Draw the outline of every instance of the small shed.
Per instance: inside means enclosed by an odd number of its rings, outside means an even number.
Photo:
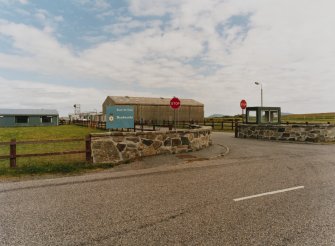
[[[57,110],[49,109],[0,109],[0,127],[8,127],[31,126],[53,126],[58,125],[59,121],[59,115]]]
[[[281,108],[279,107],[247,107],[246,110],[246,123],[249,124],[280,124],[281,120]]]
[[[167,98],[159,97],[161,98],[141,97],[117,96],[108,96],[103,104],[103,114],[106,114],[106,108],[109,106],[126,105],[134,107],[134,115],[135,121],[153,121],[157,122],[170,121],[174,121],[174,114],[176,114],[176,121],[195,122],[203,122],[204,118],[204,104],[193,99],[180,99],[181,104],[180,108],[175,111],[170,107],[170,102],[171,98]]]

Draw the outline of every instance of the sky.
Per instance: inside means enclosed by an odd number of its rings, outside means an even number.
[[[297,113],[334,112],[335,74],[335,16],[333,12],[335,1],[329,0],[124,0],[0,0],[0,108],[34,108],[57,109],[62,117],[74,112],[73,104],[81,104],[81,111],[102,111],[102,102],[109,96],[177,97],[194,99],[204,103],[206,116],[216,113],[231,115],[241,113],[240,102],[244,98],[250,106],[259,106],[261,100],[260,85],[255,85],[256,81],[263,85],[264,106],[280,106],[283,112]]]

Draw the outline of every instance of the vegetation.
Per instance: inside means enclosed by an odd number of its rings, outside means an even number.
[[[7,142],[14,138],[18,141],[34,141],[82,138],[82,141],[72,142],[65,142],[41,144],[42,143],[26,144],[17,144],[17,154],[26,154],[69,151],[76,150],[85,150],[85,136],[93,132],[102,132],[102,130],[72,125],[64,125],[63,126],[35,127],[0,128],[0,142]],[[82,171],[88,169],[97,168],[97,166],[86,163],[85,158],[85,154],[71,154],[69,155],[34,157],[27,157],[17,158],[17,168],[14,169],[9,167],[9,159],[0,159],[0,176],[19,176],[29,174],[56,173],[69,173]],[[9,155],[9,145],[0,145],[0,155]],[[109,167],[108,165],[104,165],[104,167]]]
[[[9,141],[13,138],[16,138],[17,141],[32,140],[43,140],[58,139],[62,139],[77,138],[84,137],[90,133],[95,132],[101,132],[102,130],[83,127],[79,127],[75,125],[64,125],[60,126],[36,127],[16,127],[0,128],[0,142]]]
[[[333,112],[331,113],[324,113],[302,114],[296,114],[282,115],[281,119],[282,123],[284,123],[289,122],[290,124],[299,123],[304,123],[308,122],[310,124],[317,123],[315,124],[326,123],[335,124],[335,113]],[[232,130],[231,125],[231,121],[233,121],[237,120],[242,123],[242,116],[240,115],[235,115],[237,116],[209,117],[205,119],[206,125],[207,125],[211,126],[214,121],[214,130],[222,130],[222,122],[224,122],[224,131],[230,131]]]
[[[282,122],[297,123],[306,123],[304,122],[313,123],[328,123],[334,124],[335,122],[335,113],[333,112],[331,113],[323,113],[303,114],[294,114],[286,115],[282,116]]]

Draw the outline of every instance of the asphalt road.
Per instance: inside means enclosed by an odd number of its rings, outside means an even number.
[[[109,171],[81,176],[42,180],[0,183],[0,245],[335,245],[335,145],[320,145],[285,143],[240,139],[233,138],[231,134],[213,133],[214,143],[227,145],[231,151],[224,158],[157,166],[147,169],[129,170],[116,172]],[[253,198],[248,196],[262,194]]]

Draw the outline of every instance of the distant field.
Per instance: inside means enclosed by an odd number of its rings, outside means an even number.
[[[335,112],[330,112],[332,113],[323,113],[303,114],[295,114],[282,116],[282,122],[295,122],[299,123],[303,122],[316,123],[327,123],[329,122],[333,124],[335,123]]]
[[[321,113],[301,114],[297,114],[285,115],[281,117],[282,124],[287,122],[292,123],[306,123],[304,122],[313,123],[328,123],[335,124],[335,112],[330,112],[328,113]],[[215,118],[206,118],[206,124],[210,126],[213,121],[214,123],[216,131],[217,130],[221,130],[221,121],[225,122],[224,125],[224,130],[228,130],[227,131],[231,130],[231,125],[229,122],[236,120],[242,121],[241,117],[219,117]]]
[[[37,127],[10,127],[0,128],[0,142],[6,141],[10,141],[10,139],[15,138],[19,141],[28,140],[43,140],[58,139],[73,138],[84,137],[90,133],[95,132],[101,132],[102,130],[97,129],[93,129],[85,127],[82,127],[74,125],[62,125],[64,126],[59,126]]]
[[[29,140],[33,141],[82,138],[84,141],[74,142],[46,143],[41,144],[37,143],[31,144],[17,144],[17,154],[56,152],[79,150],[85,150],[85,145],[84,138],[90,133],[103,131],[101,130],[72,125],[65,125],[63,126],[37,127],[26,127],[4,128],[0,128],[0,142],[7,142],[14,138],[18,141],[25,141]],[[30,173],[31,174],[39,173],[70,172],[75,171],[80,166],[87,165],[85,162],[85,154],[70,154],[70,155],[35,157],[27,157],[17,158],[17,166],[16,170],[11,170],[9,167],[9,159],[0,159],[0,175],[17,175]],[[9,145],[0,145],[0,155],[9,155]]]

